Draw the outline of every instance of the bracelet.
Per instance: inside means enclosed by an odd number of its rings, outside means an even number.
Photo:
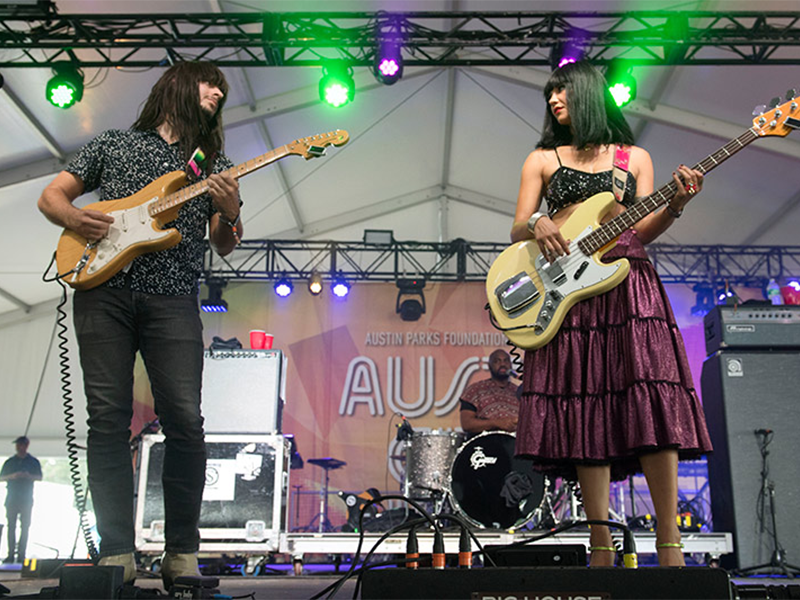
[[[236,245],[240,245],[241,241],[238,230],[238,225],[241,219],[241,211],[232,222],[224,218],[220,212],[219,216],[219,220],[223,223],[227,225],[231,228],[235,241]]]
[[[679,218],[682,214],[684,209],[682,208],[681,207],[680,211],[676,211],[670,204],[666,204],[665,209],[668,215],[675,219]]]
[[[533,233],[536,223],[542,218],[547,216],[547,214],[542,212],[536,212],[527,220],[527,228],[530,233]]]

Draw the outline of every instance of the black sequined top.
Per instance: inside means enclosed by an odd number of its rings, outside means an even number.
[[[555,213],[569,205],[583,202],[592,196],[601,192],[612,191],[612,176],[613,170],[591,173],[575,169],[561,165],[552,176],[546,190],[544,197],[547,203],[547,214],[552,217]],[[634,205],[636,194],[636,181],[633,175],[628,171],[625,192],[622,203],[626,208]]]

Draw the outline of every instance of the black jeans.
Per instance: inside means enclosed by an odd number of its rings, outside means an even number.
[[[200,405],[203,361],[202,329],[196,296],[160,296],[101,286],[92,290],[76,292],[74,298],[74,320],[84,378],[88,415],[88,460],[89,486],[97,520],[101,557],[134,552],[134,484],[130,444],[133,403],[133,373],[136,351],[141,352],[150,382],[156,411],[165,436],[165,454],[162,477],[165,512],[165,549],[171,552],[188,553],[197,551],[199,544],[198,522],[204,486],[206,457]]]
[[[8,554],[8,558],[14,558],[16,549],[16,557],[17,561],[22,562],[26,556],[26,550],[29,530],[31,522],[32,504],[18,505],[13,504],[6,506],[7,524],[8,530],[7,534]],[[16,540],[16,531],[18,518],[20,523],[20,534],[18,547]]]

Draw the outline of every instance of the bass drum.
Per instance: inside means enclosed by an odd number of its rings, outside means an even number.
[[[503,529],[520,528],[531,521],[543,498],[547,480],[544,475],[534,470],[530,461],[514,458],[515,434],[504,432],[485,432],[468,441],[459,448],[451,469],[450,490],[456,511],[477,527]]]

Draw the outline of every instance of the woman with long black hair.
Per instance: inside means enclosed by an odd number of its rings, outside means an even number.
[[[636,472],[644,472],[651,494],[657,519],[656,543],[659,563],[664,566],[684,565],[677,522],[677,460],[696,457],[712,449],[702,408],[695,392],[683,342],[666,294],[642,244],[652,242],[679,218],[690,199],[703,188],[703,175],[681,164],[672,176],[678,192],[664,209],[650,214],[620,236],[604,260],[627,258],[632,266],[628,275],[617,287],[572,306],[554,339],[543,347],[526,352],[517,438],[517,455],[531,457],[539,470],[579,481],[586,516],[590,519],[608,519],[610,480],[621,480]],[[604,77],[587,62],[576,62],[555,70],[543,92],[548,106],[541,140],[524,163],[514,225],[510,234],[513,242],[534,238],[546,260],[552,260],[569,253],[569,242],[558,231],[580,203],[600,192],[611,191],[615,156],[624,155],[628,171],[618,178],[618,200],[604,220],[621,213],[639,198],[653,192],[654,171],[649,153],[633,144],[632,131],[608,92]],[[590,536],[591,566],[606,566],[614,563],[615,550],[607,527],[592,527]]]

